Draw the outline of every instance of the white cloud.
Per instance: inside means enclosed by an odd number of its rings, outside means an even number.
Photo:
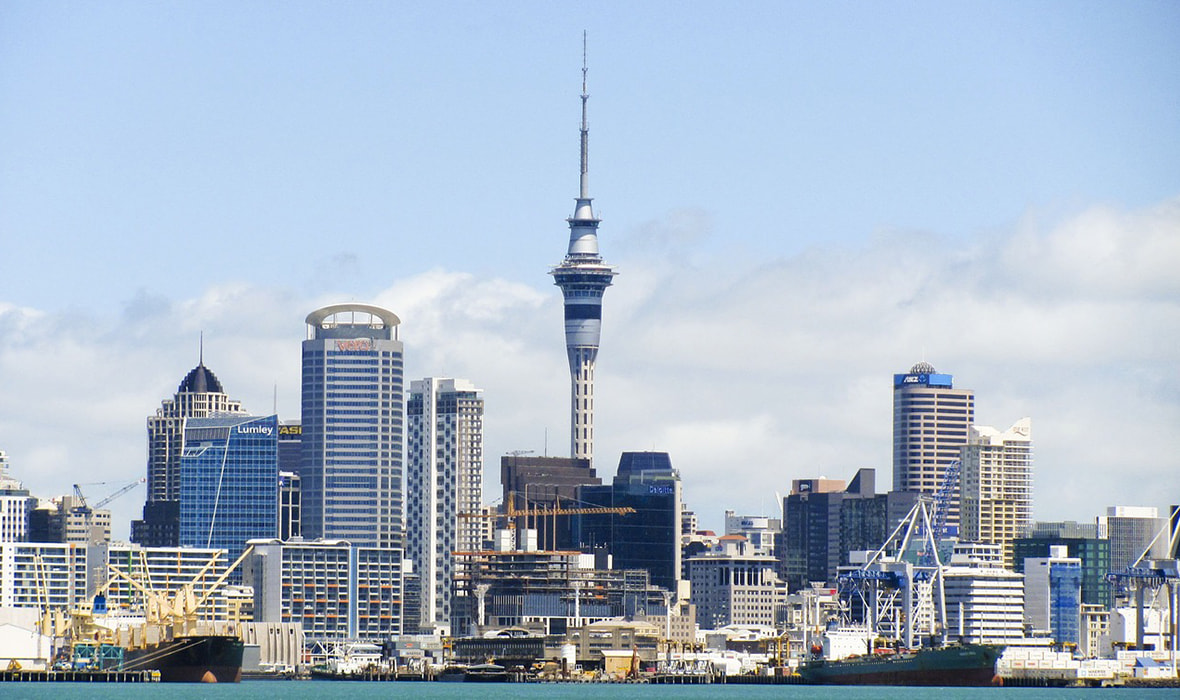
[[[816,247],[789,258],[749,261],[711,251],[706,214],[676,213],[666,234],[649,222],[617,261],[622,273],[606,296],[597,393],[597,469],[609,480],[622,450],[668,450],[684,477],[686,498],[707,526],[718,527],[722,509],[766,512],[796,477],[850,478],[858,467],[876,467],[879,489],[890,485],[892,374],[923,358],[976,392],[978,421],[1003,427],[1028,414],[1035,423],[1037,517],[1087,520],[1106,505],[1180,503],[1180,372],[1180,202],[1170,201],[1137,213],[1095,207],[1047,227],[1032,217],[970,245],[926,233],[883,231],[859,247]],[[275,397],[283,419],[298,415],[299,347],[308,311],[343,297],[304,298],[295,292],[238,284],[213,287],[196,299],[172,300],[142,292],[109,318],[0,306],[0,448],[9,451],[13,474],[40,496],[65,493],[74,482],[111,481],[96,497],[144,474],[145,420],[197,362],[197,334],[205,332],[205,359],[229,391],[255,413],[269,412]],[[541,271],[527,284],[436,268],[396,282],[366,300],[389,308],[402,317],[408,380],[430,375],[465,377],[486,390],[486,496],[498,495],[498,455],[517,448],[559,455],[568,449],[568,371],[564,354],[560,295]],[[113,504],[118,530],[137,515],[144,493],[133,492]]]

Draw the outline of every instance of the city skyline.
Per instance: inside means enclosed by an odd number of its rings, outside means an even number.
[[[686,14],[608,6],[570,17],[543,5],[497,13],[471,6],[472,27],[437,15],[371,8],[284,14],[272,6],[93,7],[11,3],[0,21],[0,234],[9,268],[0,295],[0,437],[14,476],[39,496],[68,491],[59,484],[104,480],[115,487],[145,474],[144,421],[197,359],[199,332],[206,331],[205,362],[251,413],[298,418],[301,321],[307,309],[350,300],[382,305],[403,317],[407,376],[460,376],[485,389],[485,499],[494,498],[497,457],[517,449],[563,456],[568,442],[568,370],[561,338],[562,297],[546,274],[567,236],[581,32],[588,28],[594,104],[594,194],[602,204],[602,244],[621,273],[611,292],[596,381],[596,468],[608,471],[624,450],[667,450],[683,476],[686,503],[714,530],[724,509],[774,514],[773,491],[787,492],[792,478],[837,477],[874,466],[884,482],[891,455],[891,375],[926,360],[976,392],[976,423],[1002,426],[1029,415],[1037,424],[1034,519],[1089,519],[1109,505],[1166,505],[1179,500],[1180,397],[1180,182],[1174,76],[1162,68],[1180,60],[1172,35],[1180,10],[1162,3],[1074,10],[1070,5],[888,8],[696,8]],[[116,537],[143,504],[134,492],[111,504]]]

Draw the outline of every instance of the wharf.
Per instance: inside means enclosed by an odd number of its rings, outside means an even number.
[[[67,670],[0,670],[0,682],[29,682],[38,683],[61,682],[94,683],[160,683],[160,672],[153,670],[123,671]]]

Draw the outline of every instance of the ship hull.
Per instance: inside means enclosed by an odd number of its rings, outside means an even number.
[[[804,665],[798,671],[807,683],[826,685],[953,686],[988,686],[996,683],[995,664],[1002,647],[983,645],[966,645],[941,649],[928,649],[896,656],[881,656],[863,657],[832,662],[820,661]]]
[[[182,682],[233,683],[240,682],[244,645],[238,637],[210,635],[203,635],[178,638],[142,649],[126,650],[124,658],[124,670],[159,670],[161,682]]]

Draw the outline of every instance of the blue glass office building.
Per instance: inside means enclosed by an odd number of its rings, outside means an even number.
[[[402,495],[404,411],[403,347],[395,332],[401,320],[395,314],[379,307],[352,303],[323,307],[307,316],[308,338],[302,344],[302,456],[300,473],[302,493],[302,533],[306,539],[322,538],[348,541],[355,546],[402,548],[404,533]]]
[[[240,555],[247,540],[257,538],[273,538],[277,534],[278,512],[278,465],[277,416],[261,417],[235,415],[187,419],[184,432],[184,446],[180,461],[180,546],[228,549],[230,562]]]

